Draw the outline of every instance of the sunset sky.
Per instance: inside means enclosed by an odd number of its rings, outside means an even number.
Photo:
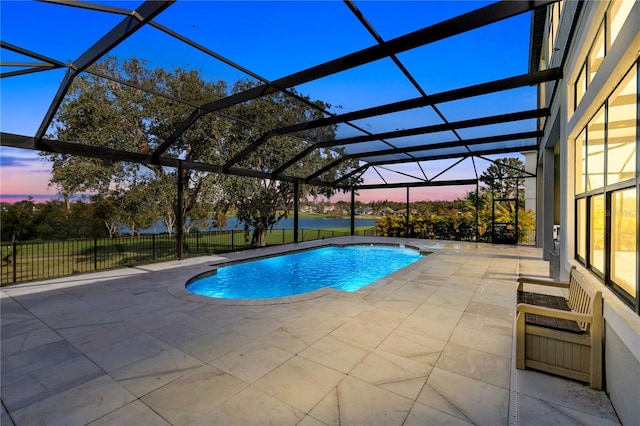
[[[178,1],[154,20],[182,34],[266,78],[272,80],[377,44],[342,1],[223,1]],[[453,37],[397,55],[428,94],[527,73],[530,14],[525,14],[490,26]],[[66,63],[71,62],[123,18],[117,15],[39,2],[1,1],[1,40]],[[416,97],[418,92],[401,74],[391,60],[385,59],[296,87],[300,93],[331,103],[335,112],[346,112]],[[0,128],[3,132],[34,136],[64,74],[64,69],[0,79]],[[235,81],[246,75],[180,43],[152,28],[145,28],[109,52],[121,58],[136,57],[146,60],[153,67],[199,69],[205,79]],[[383,39],[387,40],[478,8],[492,2],[454,1],[355,1],[357,6]],[[0,192],[2,201],[13,201],[31,196],[36,202],[55,196],[55,188],[49,188],[50,167],[33,151],[0,147]],[[450,121],[536,108],[536,88],[528,87],[472,99],[437,105]],[[429,107],[420,110],[377,117],[357,122],[361,127],[377,132],[441,123],[439,118]],[[412,202],[424,199],[456,199],[474,187],[434,187],[410,190]],[[464,129],[459,132],[464,139],[520,130],[517,126],[531,126],[531,122],[517,122],[493,129]],[[358,201],[385,200],[406,201],[406,189],[379,191],[362,191]],[[443,174],[441,179],[476,178],[470,159]],[[434,176],[456,161],[444,161],[422,165],[428,176]],[[30,58],[2,49],[2,62],[35,62]],[[423,137],[425,142],[456,140],[449,131]],[[134,10],[140,2],[108,1],[99,3]],[[390,168],[414,175],[422,174],[414,163]],[[380,178],[373,170],[364,175],[366,183],[381,183]],[[337,137],[354,136],[354,129],[340,125]],[[476,159],[479,174],[490,163]],[[383,170],[391,182],[399,176]],[[17,69],[3,66],[2,73]],[[23,19],[29,17],[28,32]]]

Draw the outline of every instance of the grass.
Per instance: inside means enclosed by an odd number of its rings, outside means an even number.
[[[176,245],[175,236],[163,235],[144,235],[133,237],[127,237],[58,241],[16,243],[14,257],[14,245],[10,243],[3,243],[1,248],[0,285],[66,276],[86,272],[176,259]],[[187,257],[251,249],[250,240],[245,242],[245,234],[242,230],[199,233],[184,234],[183,256]],[[299,230],[299,242],[350,234],[350,228],[326,228],[313,230]],[[294,239],[293,230],[269,230],[266,236],[266,245],[274,245],[292,243]],[[355,230],[362,233],[370,227],[359,227]]]

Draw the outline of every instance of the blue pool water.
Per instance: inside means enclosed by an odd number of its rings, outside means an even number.
[[[226,266],[218,269],[217,274],[194,279],[186,288],[196,294],[219,298],[270,298],[288,296],[306,293],[325,287],[329,287],[349,292],[353,292],[383,277],[416,261],[423,257],[418,251],[406,248],[382,246],[349,246],[322,248]]]

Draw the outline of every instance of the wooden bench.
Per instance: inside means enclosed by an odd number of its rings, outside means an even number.
[[[598,390],[602,389],[602,341],[603,331],[602,308],[602,294],[591,287],[583,275],[574,266],[570,273],[570,282],[566,283],[523,277],[518,278],[518,302],[516,308],[516,367],[520,369],[531,368],[589,383],[591,387]],[[569,290],[568,298],[525,292],[523,284],[532,284],[564,288]]]

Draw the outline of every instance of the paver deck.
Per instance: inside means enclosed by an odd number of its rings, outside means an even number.
[[[548,264],[541,260],[541,250],[534,248],[423,240],[344,237],[334,239],[108,271],[3,288],[1,292],[2,425],[60,424],[123,425],[257,424],[298,425],[410,425],[455,424],[463,425],[620,424],[604,393],[591,390],[587,385],[536,372],[515,370],[513,360],[513,329],[516,276],[520,274],[547,276]],[[329,290],[299,298],[221,303],[212,299],[192,295],[184,290],[184,282],[220,262],[324,244],[381,241],[414,245],[433,253],[420,261],[354,293]]]

